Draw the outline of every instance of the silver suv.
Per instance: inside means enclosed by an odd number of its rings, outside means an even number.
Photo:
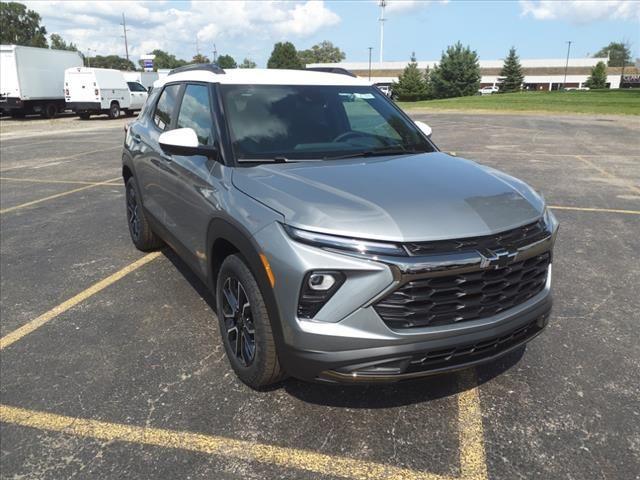
[[[258,389],[288,376],[330,382],[365,382],[403,380],[458,369],[493,360],[536,337],[547,324],[551,303],[550,293],[552,250],[559,225],[541,197],[522,181],[484,166],[439,152],[429,137],[429,126],[413,121],[379,90],[363,80],[340,74],[303,71],[239,69],[224,71],[212,64],[181,67],[156,84],[141,114],[127,129],[123,160],[128,225],[134,245],[145,252],[169,244],[215,293],[220,333],[231,366],[242,381]]]

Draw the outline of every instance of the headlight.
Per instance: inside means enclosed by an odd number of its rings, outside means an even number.
[[[283,225],[284,229],[292,239],[307,244],[322,248],[349,251],[363,254],[401,256],[406,256],[407,254],[403,247],[397,244],[384,242],[379,242],[346,237],[338,236],[298,229],[287,225]]]
[[[553,233],[557,230],[559,223],[555,216],[549,208],[545,207],[543,216],[544,222],[549,232]]]

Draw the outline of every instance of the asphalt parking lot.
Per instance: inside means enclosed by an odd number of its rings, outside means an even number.
[[[254,392],[237,380],[227,362],[218,336],[212,297],[171,251],[145,255],[133,249],[127,230],[119,165],[124,120],[81,122],[72,117],[53,121],[0,121],[0,241],[1,478],[42,479],[78,478],[329,479],[513,479],[517,478],[640,479],[640,123],[638,119],[471,114],[413,113],[434,128],[433,140],[443,149],[514,174],[543,193],[562,224],[553,262],[555,304],[549,328],[526,348],[476,370],[395,385],[362,387],[333,387],[288,380],[268,392]]]

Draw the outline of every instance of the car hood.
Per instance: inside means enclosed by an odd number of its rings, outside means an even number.
[[[310,162],[264,164],[252,167],[234,169],[232,180],[236,188],[283,215],[287,224],[312,231],[369,239],[396,241],[423,241],[484,235],[516,227],[535,220],[543,214],[544,202],[532,189],[522,182],[503,173],[461,158],[437,152],[423,154]]]

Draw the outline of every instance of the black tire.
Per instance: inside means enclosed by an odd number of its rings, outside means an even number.
[[[10,117],[18,119],[25,118],[25,112],[21,110],[12,110],[10,113]]]
[[[124,111],[126,116],[129,117],[134,116],[135,112],[131,110],[128,109]]]
[[[54,118],[57,116],[58,110],[57,105],[53,103],[47,103],[49,104],[45,104],[41,111],[41,116],[44,118]]]
[[[114,119],[118,118],[120,115],[120,107],[118,103],[116,102],[112,102],[109,109],[108,114],[109,118]]]
[[[90,117],[91,116],[90,113],[83,112],[78,114],[79,118],[83,120],[88,120]]]
[[[263,296],[253,275],[240,255],[230,255],[224,260],[219,271],[216,286],[216,301],[220,333],[230,365],[240,380],[253,389],[262,389],[283,379],[284,375],[279,362],[269,317]],[[234,299],[229,297],[235,297],[235,308],[233,307]]]
[[[126,183],[126,203],[127,221],[131,238],[137,249],[146,252],[159,249],[163,244],[162,240],[154,233],[149,224],[142,206],[138,189],[134,178],[130,177]]]

